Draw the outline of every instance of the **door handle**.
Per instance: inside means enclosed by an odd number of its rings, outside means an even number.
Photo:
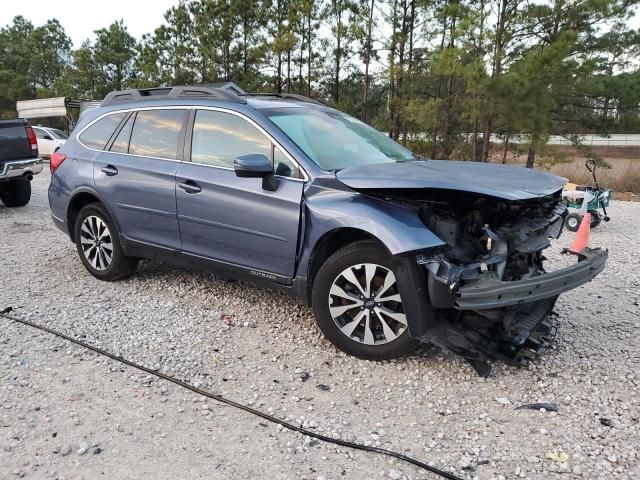
[[[202,188],[195,182],[191,180],[187,180],[184,182],[180,182],[176,185],[183,190],[188,194],[193,194],[201,192]]]
[[[113,176],[118,174],[118,169],[112,165],[108,165],[106,166],[101,168],[101,171],[107,175],[108,176]]]

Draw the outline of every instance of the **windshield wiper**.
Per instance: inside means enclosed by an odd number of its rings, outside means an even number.
[[[405,163],[413,161],[426,161],[430,158],[417,155],[416,155],[411,159],[400,159],[396,160],[396,163]]]

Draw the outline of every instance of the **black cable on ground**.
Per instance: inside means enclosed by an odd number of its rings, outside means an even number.
[[[247,406],[195,387],[185,382],[118,356],[52,329],[9,314],[13,309],[9,307],[0,312],[0,317],[37,329],[68,341],[106,357],[180,386],[193,392],[247,412],[262,418],[270,422],[278,424],[287,429],[298,432],[321,441],[357,450],[378,453],[395,458],[418,467],[449,480],[464,480],[457,476],[400,453],[373,446],[367,446],[325,436],[292,424]]]

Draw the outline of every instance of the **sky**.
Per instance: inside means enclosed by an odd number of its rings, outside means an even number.
[[[79,48],[85,39],[93,38],[93,31],[105,27],[122,18],[130,33],[139,40],[144,33],[151,33],[164,22],[164,13],[172,6],[178,3],[177,0],[58,0],[1,0],[0,15],[0,25],[4,26],[10,23],[15,16],[21,15],[29,20],[36,26],[44,24],[48,19],[57,18],[73,41],[74,48]]]
[[[139,40],[144,33],[151,33],[164,22],[164,12],[177,3],[177,0],[56,0],[1,0],[3,5],[0,9],[0,27],[9,24],[16,15],[22,15],[37,26],[44,24],[48,19],[57,18],[73,41],[74,48],[80,47],[83,41],[93,37],[94,30],[109,26],[112,22],[122,18],[130,33]],[[640,28],[640,13],[636,13],[629,23],[634,28]]]

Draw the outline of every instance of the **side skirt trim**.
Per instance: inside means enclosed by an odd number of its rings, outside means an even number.
[[[202,270],[239,280],[247,280],[251,282],[269,286],[274,288],[289,287],[294,280],[290,277],[266,271],[258,270],[226,262],[192,254],[179,250],[130,239],[124,235],[121,235],[121,241],[125,255],[154,260],[160,260],[172,264],[195,270]]]

